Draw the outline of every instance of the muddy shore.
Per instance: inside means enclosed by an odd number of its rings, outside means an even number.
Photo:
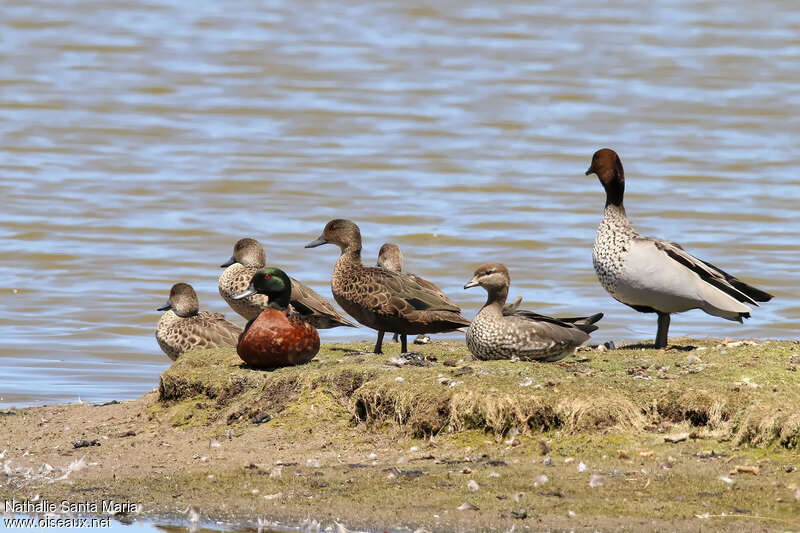
[[[638,344],[611,350],[583,349],[563,364],[473,361],[463,344],[436,343],[414,347],[420,356],[399,359],[397,345],[388,345],[384,356],[369,355],[369,343],[327,344],[309,365],[266,372],[245,368],[232,349],[187,353],[162,375],[158,389],[134,401],[102,405],[70,404],[0,411],[0,500],[95,505],[103,515],[103,503],[130,504],[116,516],[126,520],[156,515],[186,516],[186,509],[197,509],[203,518],[254,526],[272,521],[294,526],[310,519],[367,530],[574,530],[773,531],[800,529],[800,413],[800,344],[796,341],[735,341],[682,339],[662,351]]]

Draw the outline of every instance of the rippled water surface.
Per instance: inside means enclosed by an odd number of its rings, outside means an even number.
[[[327,2],[41,1],[4,0],[0,20],[0,323],[1,405],[131,398],[153,388],[169,362],[154,341],[154,327],[171,283],[188,280],[198,290],[202,306],[242,322],[217,295],[216,278],[236,239],[250,235],[264,242],[270,260],[324,294],[337,252],[332,246],[304,250],[331,217],[349,217],[360,223],[370,263],[385,240],[397,242],[404,249],[409,269],[436,282],[472,317],[486,296],[480,289],[461,289],[476,265],[489,260],[506,262],[513,276],[512,296],[523,295],[528,307],[548,314],[606,312],[594,341],[652,339],[656,320],[613,301],[597,283],[591,262],[591,246],[605,199],[595,176],[583,176],[594,150],[609,145],[621,154],[627,174],[627,210],[641,232],[667,238],[776,295],[742,326],[693,311],[673,318],[671,335],[784,338],[797,336],[800,319],[797,267],[800,256],[800,79],[800,14],[794,2],[564,2],[537,6],[524,1],[411,3],[380,0],[347,7]],[[373,337],[371,330],[324,330],[323,341]]]

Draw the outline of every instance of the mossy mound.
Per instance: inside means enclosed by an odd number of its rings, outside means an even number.
[[[342,424],[361,424],[378,432],[386,425],[396,426],[413,438],[475,429],[501,436],[511,431],[525,433],[558,430],[573,434],[621,431],[663,431],[672,426],[688,426],[694,435],[734,440],[741,445],[797,447],[800,436],[800,417],[794,408],[800,398],[800,379],[797,372],[800,344],[795,341],[690,341],[674,343],[668,350],[654,350],[639,344],[608,351],[584,349],[562,364],[473,360],[464,344],[437,343],[413,347],[420,355],[404,359],[394,355],[373,355],[369,343],[327,344],[310,364],[264,371],[247,367],[230,348],[186,353],[160,377],[159,401],[151,411],[165,411],[175,425],[217,424],[228,426],[272,418],[269,423],[283,426],[325,421]]]

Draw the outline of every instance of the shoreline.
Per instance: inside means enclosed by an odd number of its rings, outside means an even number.
[[[412,348],[423,356],[401,360],[393,344],[379,357],[368,353],[371,342],[325,344],[312,364],[269,371],[245,369],[232,349],[186,353],[161,376],[159,389],[135,400],[103,404],[62,404],[18,409],[2,417],[6,429],[0,437],[0,500],[94,503],[102,510],[102,501],[141,505],[140,512],[123,511],[120,519],[186,518],[186,509],[196,509],[202,519],[258,528],[259,519],[309,529],[312,520],[358,529],[456,531],[558,528],[580,530],[632,528],[639,530],[712,531],[744,526],[757,532],[800,527],[799,418],[791,408],[800,400],[800,344],[796,341],[732,341],[678,339],[665,351],[634,344],[613,350],[583,348],[564,365],[472,360],[464,344],[437,342]]]

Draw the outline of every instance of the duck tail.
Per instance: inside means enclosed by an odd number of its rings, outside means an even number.
[[[579,329],[587,334],[595,331],[600,328],[594,324],[603,318],[604,314],[602,313],[597,313],[587,317],[580,317],[561,319],[560,320],[574,324]]]

